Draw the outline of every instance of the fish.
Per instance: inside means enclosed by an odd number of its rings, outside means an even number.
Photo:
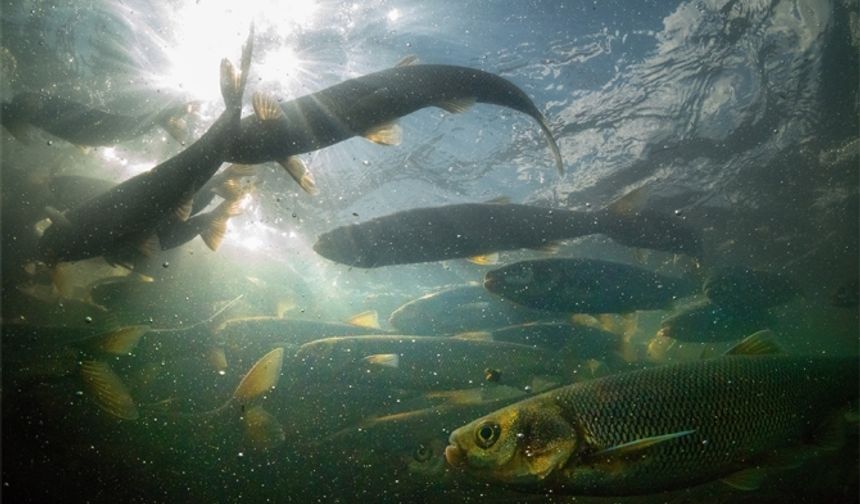
[[[255,115],[243,118],[240,137],[231,150],[228,160],[235,163],[254,164],[272,161],[279,162],[309,192],[313,192],[313,184],[302,180],[307,170],[295,156],[320,149],[356,136],[362,136],[376,143],[394,145],[400,143],[400,131],[394,120],[426,107],[435,106],[452,113],[464,112],[471,103],[488,103],[510,108],[529,115],[537,121],[546,138],[559,174],[564,170],[561,154],[547,122],[530,98],[518,87],[502,77],[476,69],[447,65],[416,64],[391,68],[342,82],[314,93],[280,103],[274,97],[259,94],[254,96]]]
[[[389,318],[389,324],[403,334],[432,335],[456,334],[470,331],[481,331],[546,319],[548,313],[529,309],[491,295],[479,283],[450,287],[427,294],[404,304],[392,312]]]
[[[125,181],[63,214],[57,214],[52,217],[53,224],[46,229],[36,246],[36,258],[51,265],[61,262],[72,262],[93,257],[121,254],[129,245],[146,255],[153,253],[156,228],[173,214],[183,220],[188,218],[194,195],[214,174],[222,163],[238,132],[244,91],[250,64],[253,42],[253,28],[243,51],[240,70],[236,70],[226,58],[221,62],[221,87],[226,109],[203,136],[180,153],[150,170]]]
[[[214,340],[220,344],[235,350],[245,349],[249,346],[260,345],[281,346],[285,344],[298,345],[329,337],[383,334],[387,332],[377,327],[365,327],[347,323],[291,318],[261,316],[259,317],[246,317],[228,320],[219,325],[214,331]]]
[[[475,420],[451,433],[445,455],[449,464],[477,478],[526,492],[590,495],[644,495],[719,480],[738,489],[755,489],[769,469],[796,465],[819,449],[833,448],[844,408],[859,395],[857,357],[837,358],[777,354],[773,342],[757,332],[720,357],[629,372],[562,387],[525,400]],[[818,441],[819,446],[803,445],[810,440]]]
[[[493,341],[497,341],[531,345],[552,350],[557,350],[568,348],[581,359],[605,359],[622,351],[623,339],[621,335],[600,329],[579,324],[574,324],[561,321],[541,321],[510,326],[496,329],[487,332],[487,336]]]
[[[594,212],[600,232],[618,243],[630,247],[653,250],[684,255],[699,261],[704,259],[704,242],[701,231],[690,224],[680,215],[664,213],[644,206],[651,189],[644,185],[626,194],[605,208]]]
[[[693,342],[716,342],[738,340],[755,331],[772,328],[776,322],[766,309],[751,310],[743,309],[735,310],[721,306],[707,300],[688,305],[661,321],[661,325],[658,331],[659,336],[671,338],[675,340]]]
[[[188,129],[184,117],[196,110],[196,103],[186,103],[168,106],[157,112],[135,116],[117,114],[90,107],[83,104],[43,92],[24,92],[14,96],[11,102],[3,102],[0,123],[17,138],[22,139],[26,138],[25,130],[29,127],[37,127],[57,137],[79,146],[110,146],[136,138],[159,126],[169,133],[176,141],[185,142],[188,137]]]
[[[466,388],[483,382],[485,368],[500,369],[503,384],[516,386],[529,384],[535,374],[550,374],[554,368],[553,354],[545,350],[525,345],[464,339],[397,335],[368,335],[325,338],[304,344],[297,350],[294,358],[297,368],[296,374],[301,381],[380,385],[385,387],[423,391]],[[398,366],[392,366],[392,359],[381,357],[397,354]]]
[[[520,261],[489,272],[485,275],[484,286],[488,291],[501,297],[530,308],[558,312],[581,313],[627,313],[639,310],[655,310],[667,308],[677,299],[694,294],[698,289],[697,284],[691,280],[663,275],[630,265],[594,259],[572,258],[551,258],[539,260]]]
[[[751,311],[760,310],[788,303],[802,292],[795,281],[782,275],[765,271],[756,270],[743,266],[730,266],[716,269],[708,276],[703,285],[703,291],[710,301],[716,305],[737,312],[743,310]]]
[[[601,232],[592,213],[517,204],[466,203],[434,207],[417,208],[398,212],[362,222],[339,227],[322,234],[312,247],[317,253],[334,262],[360,268],[374,268],[384,266],[438,261],[487,255],[499,251],[526,249],[540,249],[553,246],[557,241],[575,238]]]

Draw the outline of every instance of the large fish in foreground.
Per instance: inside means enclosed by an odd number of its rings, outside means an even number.
[[[185,221],[190,214],[194,196],[218,170],[238,134],[243,97],[252,51],[253,30],[243,51],[240,74],[226,58],[221,62],[221,89],[226,109],[203,136],[179,154],[148,171],[123,182],[108,191],[65,213],[52,218],[53,224],[47,229],[37,245],[37,258],[48,263],[78,260],[121,253],[130,246],[137,247],[146,254],[153,249],[156,229],[174,215]]]
[[[160,126],[179,142],[187,140],[187,127],[183,118],[194,106],[187,104],[168,107],[156,113],[138,116],[129,116],[107,112],[59,97],[43,93],[25,92],[15,96],[11,102],[3,102],[0,121],[15,137],[24,138],[23,133],[27,127],[37,127],[69,142],[81,146],[103,146],[114,145],[137,137],[147,132],[156,126]]]
[[[601,260],[580,258],[554,258],[550,259],[522,261],[488,272],[485,276],[484,285],[487,290],[503,298],[530,308],[550,311],[580,313],[626,313],[639,310],[652,310],[666,308],[676,299],[693,294],[698,287],[693,281],[659,274],[634,266]]]
[[[758,486],[767,469],[796,465],[809,455],[803,444],[814,440],[823,446],[837,433],[843,408],[858,396],[858,358],[825,358],[814,356],[761,355],[769,351],[767,341],[755,334],[722,357],[704,361],[682,363],[611,376],[556,389],[492,413],[452,432],[446,452],[448,462],[480,478],[528,491],[593,495],[636,495],[681,488],[719,479],[736,488],[750,490]]]
[[[234,145],[228,160],[237,163],[252,164],[273,161],[280,162],[306,190],[313,191],[313,179],[294,156],[323,148],[355,136],[363,136],[376,143],[394,145],[400,142],[400,128],[392,121],[426,107],[436,106],[451,112],[462,112],[474,102],[500,105],[525,113],[537,121],[546,137],[559,172],[563,172],[561,154],[544,117],[529,97],[518,87],[502,77],[479,70],[460,66],[419,64],[399,66],[345,81],[314,93],[281,103],[268,96],[256,95],[254,101],[256,115],[242,119],[241,140]]]
[[[593,214],[517,204],[467,203],[436,207],[418,208],[399,212],[360,223],[340,227],[321,235],[313,247],[317,253],[335,262],[365,268],[473,257],[500,251],[528,248],[538,249],[552,246],[554,242],[600,232]]]

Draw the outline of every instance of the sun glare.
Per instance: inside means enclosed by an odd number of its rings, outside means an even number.
[[[221,59],[227,57],[237,66],[242,45],[247,37],[249,26],[253,20],[257,33],[276,33],[281,37],[287,36],[297,28],[311,26],[318,10],[317,0],[245,0],[239,3],[213,1],[183,3],[173,14],[173,43],[168,49],[170,68],[167,75],[162,77],[162,85],[185,92],[195,99],[214,102],[220,101],[219,77],[218,73]],[[282,45],[273,51],[276,55],[262,56],[259,51],[255,55],[255,68],[261,57],[270,63],[276,60],[280,62],[279,68],[297,69],[300,62],[291,47]],[[267,74],[274,76],[277,71],[270,64],[265,66]],[[284,73],[279,73],[278,77],[283,78]]]

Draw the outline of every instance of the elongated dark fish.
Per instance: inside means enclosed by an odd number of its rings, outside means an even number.
[[[74,261],[94,257],[108,255],[136,243],[146,252],[157,227],[172,215],[187,218],[196,192],[211,178],[223,161],[238,133],[243,96],[252,50],[252,41],[250,36],[242,55],[241,74],[224,58],[221,65],[221,87],[226,109],[203,136],[176,156],[146,172],[136,176],[91,199],[61,216],[47,229],[37,245],[37,257],[46,262]]]
[[[547,318],[547,313],[529,309],[491,295],[480,284],[451,287],[428,294],[404,304],[395,310],[389,317],[389,323],[403,334],[430,335],[442,335],[473,331],[489,330]]]
[[[713,342],[739,340],[745,336],[759,330],[772,328],[776,320],[764,309],[745,309],[735,310],[717,305],[711,302],[704,302],[685,307],[662,321],[658,335],[682,341],[707,342]]]
[[[553,373],[554,357],[551,352],[529,346],[509,343],[451,338],[393,335],[325,338],[302,345],[295,355],[297,371],[306,381],[321,382],[335,380],[339,383],[363,383],[417,390],[459,389],[469,387],[484,380],[485,369],[500,369],[503,384],[518,385],[529,384],[534,374]]]
[[[313,247],[316,252],[335,262],[364,268],[472,257],[499,251],[527,248],[539,249],[553,245],[555,241],[573,238],[599,232],[593,214],[516,204],[468,203],[437,207],[419,208],[399,212],[360,223],[340,227],[321,235]]]
[[[765,347],[751,344],[751,336],[729,355],[710,360],[683,363],[620,374],[556,389],[492,413],[452,432],[446,452],[448,462],[480,478],[527,491],[593,495],[623,495],[655,493],[719,479],[739,489],[755,489],[769,467],[786,467],[808,456],[801,443],[829,437],[822,426],[831,422],[835,431],[844,408],[858,396],[858,358],[826,358],[809,356],[751,355],[744,353],[767,352]]]
[[[256,116],[243,118],[241,139],[228,157],[231,162],[250,164],[277,161],[287,166],[287,160],[292,156],[326,147],[354,136],[364,136],[378,143],[399,144],[399,130],[390,122],[425,107],[436,106],[451,112],[462,112],[473,102],[501,105],[525,113],[537,120],[548,141],[559,173],[563,172],[561,154],[544,117],[531,100],[520,88],[502,77],[476,69],[456,66],[419,64],[395,67],[345,81],[312,94],[278,104],[271,99],[255,98]]]
[[[485,277],[484,285],[487,290],[504,298],[530,308],[551,311],[577,313],[626,313],[638,310],[650,310],[666,308],[676,299],[693,294],[698,286],[690,280],[662,275],[634,266],[601,260],[553,258],[540,260],[522,261],[488,272]]]
[[[71,143],[82,146],[104,146],[117,144],[137,137],[147,132],[156,126],[160,126],[178,141],[186,141],[187,133],[183,117],[191,111],[192,106],[188,104],[169,107],[156,113],[137,116],[126,116],[88,107],[82,104],[44,93],[27,92],[16,95],[11,102],[3,102],[0,120],[5,127],[17,137],[22,137],[23,129],[29,126],[35,126]]]
[[[734,311],[749,310],[759,310],[787,303],[800,294],[800,290],[797,284],[791,279],[781,275],[760,270],[756,270],[742,266],[732,266],[717,269],[706,279],[703,288],[705,295],[715,304]]]

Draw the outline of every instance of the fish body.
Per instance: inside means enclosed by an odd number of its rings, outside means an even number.
[[[386,332],[378,328],[371,328],[342,323],[312,320],[261,316],[259,317],[248,317],[229,320],[220,325],[215,332],[215,340],[228,347],[243,350],[250,345],[266,345],[272,347],[287,345],[300,345],[324,338],[344,336],[377,335]]]
[[[859,394],[857,357],[836,359],[830,358],[774,355],[734,355],[703,361],[675,364],[616,375],[563,387],[515,404],[477,420],[452,432],[446,454],[448,461],[482,478],[528,491],[594,495],[635,495],[682,488],[722,478],[730,482],[732,475],[766,465],[782,449],[790,450],[815,437],[816,431]]]
[[[467,203],[438,207],[416,208],[337,228],[321,235],[313,247],[316,252],[335,262],[363,268],[436,261],[477,256],[499,251],[529,248],[538,249],[550,246],[556,241],[597,233],[593,216],[587,213],[516,204]]]
[[[508,343],[450,338],[392,335],[325,338],[302,345],[296,353],[297,373],[314,382],[335,380],[339,383],[371,383],[391,387],[416,390],[434,390],[467,388],[483,381],[486,368],[498,368],[503,376],[502,383],[510,385],[526,385],[534,375],[552,372],[554,360],[551,352],[529,346]],[[366,357],[396,354],[399,362],[397,366],[377,365],[368,361]]]
[[[184,129],[181,122],[183,117],[190,111],[190,106],[185,104],[168,107],[156,113],[137,116],[120,115],[89,107],[79,103],[44,93],[25,92],[15,96],[11,102],[3,102],[0,117],[4,126],[15,134],[24,126],[35,126],[55,136],[80,146],[107,146],[127,141],[142,135],[157,126],[163,127],[179,141],[184,141]]]
[[[45,231],[37,246],[37,258],[49,263],[80,260],[100,256],[108,256],[135,244],[143,247],[153,236],[157,227],[172,215],[187,215],[195,194],[215,173],[223,161],[238,132],[245,82],[250,61],[250,41],[243,55],[241,78],[227,60],[222,61],[221,73],[222,91],[226,109],[203,136],[179,154],[146,172],[125,181],[105,192],[68,211]]]
[[[558,312],[585,313],[626,313],[638,310],[651,310],[667,308],[675,299],[695,293],[696,286],[692,281],[658,274],[641,268],[620,263],[591,259],[552,258],[540,260],[522,261],[488,272],[485,277],[484,286],[489,291],[504,298],[530,308]]]
[[[661,322],[660,335],[681,341],[698,342],[714,342],[738,340],[756,331],[772,327],[776,320],[765,310],[734,310],[717,305],[711,302],[704,302],[691,305],[668,317]]]
[[[430,335],[441,335],[480,330],[486,330],[545,319],[546,313],[529,309],[491,295],[481,285],[464,285],[445,289],[428,294],[404,304],[395,310],[389,317],[389,323],[403,334]]]
[[[715,304],[734,311],[749,310],[760,310],[787,303],[799,295],[800,291],[795,282],[783,276],[765,271],[755,270],[742,266],[734,266],[721,268],[712,273],[704,282],[703,289],[706,296]]]
[[[557,350],[567,348],[580,359],[604,359],[621,351],[622,345],[621,336],[601,329],[578,324],[572,324],[561,321],[549,321],[547,322],[533,322],[496,329],[489,332],[493,341],[497,341],[538,346],[544,348]]]
[[[246,117],[242,121],[240,141],[235,144],[228,159],[233,162],[250,164],[285,160],[291,156],[320,149],[358,135],[366,134],[374,128],[426,107],[436,106],[459,111],[467,101],[500,105],[525,113],[537,120],[548,139],[558,170],[562,170],[560,153],[543,116],[528,96],[513,83],[496,75],[467,67],[421,64],[395,67],[345,81],[311,94],[279,104],[284,116],[278,121],[264,121],[255,116]]]

